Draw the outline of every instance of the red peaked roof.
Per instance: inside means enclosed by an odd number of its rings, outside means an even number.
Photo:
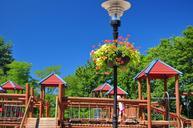
[[[23,88],[19,85],[11,81],[7,81],[7,82],[1,85],[1,87],[5,90],[23,90]]]
[[[54,73],[53,73],[49,75],[40,81],[39,84],[46,86],[58,86],[59,84],[66,85],[66,82],[60,77],[58,75]]]
[[[145,79],[148,74],[150,78],[155,79],[161,79],[173,77],[176,75],[180,75],[183,74],[179,71],[168,65],[160,60],[155,60],[153,61],[152,61],[148,67],[143,70],[138,74],[137,75],[135,78],[136,79]]]
[[[104,84],[99,86],[92,91],[108,91],[112,88],[111,85],[107,84],[109,83],[104,83]]]
[[[127,95],[128,93],[119,87],[117,87],[117,95]],[[114,95],[114,88],[113,87],[104,95]]]

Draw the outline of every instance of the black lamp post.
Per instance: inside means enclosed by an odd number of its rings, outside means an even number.
[[[111,25],[113,28],[113,35],[115,46],[117,47],[118,32],[118,28],[119,28],[121,23],[120,19],[124,12],[124,11],[128,10],[131,6],[131,5],[128,1],[124,0],[106,0],[106,1],[102,3],[102,7],[106,9],[111,17]],[[113,128],[117,128],[118,126],[117,103],[117,65],[114,65],[113,68],[113,73],[114,89],[114,103],[113,110],[114,108],[113,115]]]

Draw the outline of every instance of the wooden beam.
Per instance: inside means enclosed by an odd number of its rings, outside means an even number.
[[[29,108],[29,116],[30,118],[33,117],[33,102],[31,102]],[[30,97],[31,95],[33,99],[34,96],[34,89],[32,88],[30,88]]]
[[[55,110],[55,118],[59,117],[58,116],[58,96],[56,96],[56,101],[55,105],[56,103]]]
[[[138,86],[138,99],[141,100],[142,100],[142,84],[141,80],[137,80]]]
[[[186,96],[193,96],[193,92],[187,93],[189,92],[184,92],[179,95]]]
[[[25,104],[25,102],[23,101],[17,101],[5,100],[0,100],[0,103],[9,104]]]
[[[175,78],[175,87],[176,101],[176,114],[180,120],[180,102],[179,88],[179,75],[176,75]],[[178,122],[178,128],[182,127],[180,125],[180,121],[179,119]]]
[[[63,84],[59,84],[59,88],[58,101],[59,105],[58,109],[59,107],[58,112],[58,117],[59,121],[62,121],[63,119],[63,113],[64,115],[63,111],[62,107],[63,109],[62,101],[63,95],[63,91],[64,87],[63,89]]]
[[[25,98],[26,96],[26,94],[14,94],[4,93],[0,93],[0,98],[7,98],[12,99]]]
[[[147,114],[148,122],[148,128],[151,128],[152,126],[151,113],[151,88],[149,76],[146,76],[147,88],[147,112],[148,116]]]
[[[164,81],[164,96],[166,99],[167,95],[166,96],[167,89],[167,78],[165,78]],[[169,111],[168,110],[167,107],[168,109],[168,104],[166,102],[164,106],[165,111]],[[167,114],[165,114],[164,116],[163,114],[163,119],[165,120],[169,120],[167,118]]]
[[[46,112],[46,117],[49,117],[49,102],[47,100],[46,105],[46,110],[45,108]]]
[[[30,88],[28,83],[26,83],[26,103],[25,101],[26,106],[27,106],[29,98]]]
[[[138,99],[141,100],[142,100],[142,81],[141,80],[137,80],[138,86]],[[142,119],[142,111],[139,107],[137,111],[138,111],[138,117],[141,121]]]
[[[43,103],[44,102],[40,101],[39,110],[39,117],[40,119],[43,115]]]
[[[114,99],[113,101],[113,98],[97,98],[83,97],[68,97],[64,99],[63,98],[63,103],[68,102],[81,102],[96,103],[113,103]],[[147,103],[147,100],[137,100],[125,99],[121,99],[117,101],[124,103],[125,104],[134,104]]]
[[[156,121],[152,121],[152,126],[168,126],[168,125],[172,126],[176,126],[176,123],[178,122],[174,121],[167,121],[163,120],[160,120]],[[148,125],[148,121],[140,121],[139,123],[142,125]]]

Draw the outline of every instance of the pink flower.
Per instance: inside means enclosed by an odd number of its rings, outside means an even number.
[[[132,36],[129,34],[127,34],[127,38],[130,38]]]
[[[93,55],[95,51],[93,49],[90,53],[90,55]]]
[[[123,45],[125,43],[123,42],[118,42],[118,44]]]

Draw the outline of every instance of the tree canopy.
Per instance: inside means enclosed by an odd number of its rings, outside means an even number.
[[[12,54],[12,44],[9,42],[5,42],[3,38],[1,36],[0,38],[0,68],[1,72],[0,70],[1,73],[6,74],[6,71],[9,69],[5,66],[8,64],[9,64],[14,60]]]

